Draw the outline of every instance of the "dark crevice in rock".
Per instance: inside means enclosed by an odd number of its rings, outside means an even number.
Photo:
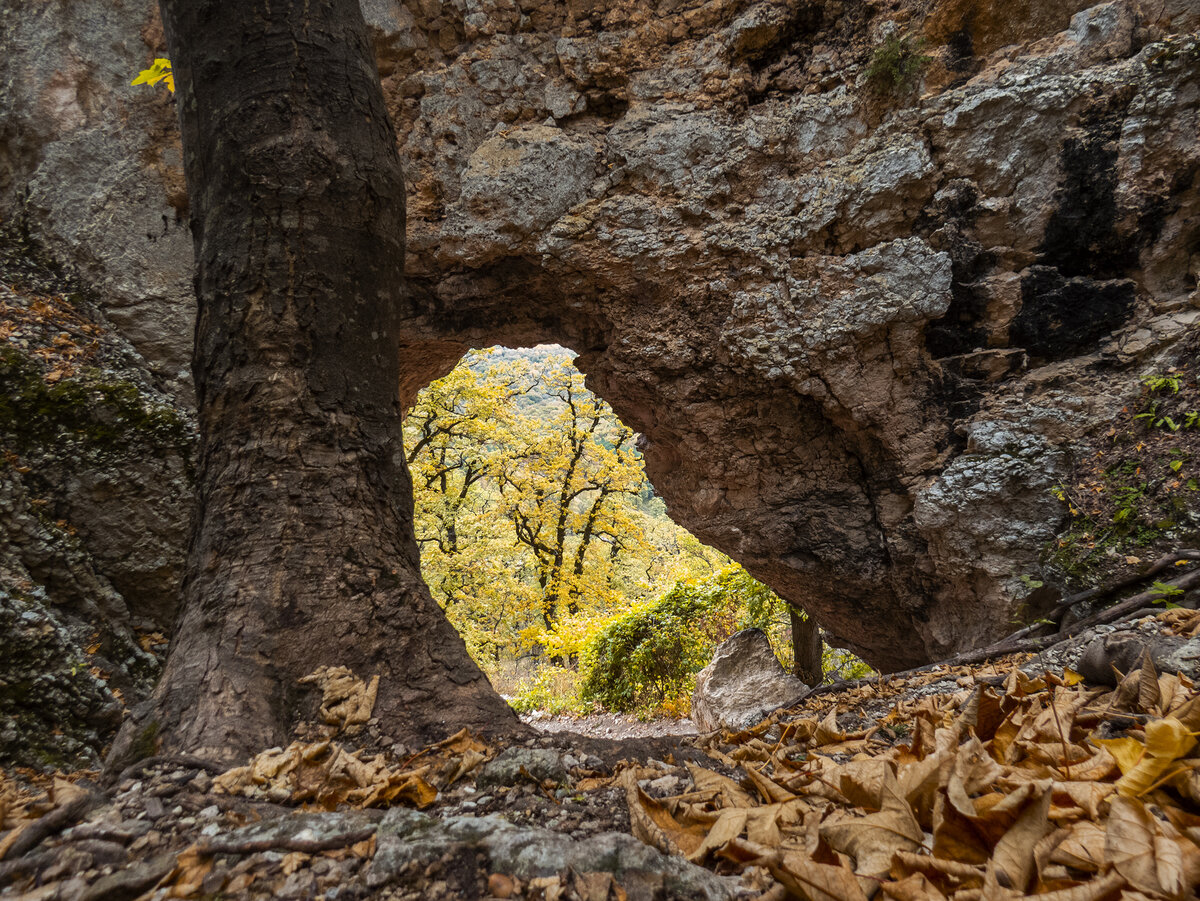
[[[789,5],[787,22],[770,39],[760,44],[753,43],[748,46],[734,47],[734,57],[741,56],[746,59],[752,70],[757,73],[781,61],[801,45],[809,43],[823,26],[826,13],[824,4],[813,0],[804,0]]]
[[[990,317],[988,308],[990,297],[982,281],[995,264],[995,255],[989,252],[971,234],[978,191],[974,184],[964,179],[957,179],[939,191],[933,204],[922,213],[916,224],[917,233],[928,234],[930,243],[935,249],[948,252],[952,260],[951,302],[944,316],[930,322],[925,330],[926,347],[935,359],[969,353],[988,344]]]
[[[947,69],[958,77],[952,87],[964,82],[978,70],[978,62],[975,57],[973,37],[969,26],[964,26],[951,34],[946,41],[947,56],[944,62]]]
[[[1086,276],[1094,279],[1119,278],[1136,265],[1138,247],[1117,233],[1118,208],[1116,200],[1118,147],[1117,143],[1134,91],[1127,89],[1097,98],[1081,118],[1077,133],[1067,137],[1060,152],[1060,166],[1064,176],[1054,198],[1055,209],[1047,225],[1040,249],[1040,264],[1057,268],[1065,277]]]
[[[1026,349],[1033,357],[1048,360],[1062,359],[1090,349],[1099,341],[1120,327],[1132,316],[1136,301],[1135,284],[1130,280],[1114,280],[1102,281],[1086,277],[1067,278],[1059,270],[1045,266],[1033,266],[1021,279],[1021,309],[1011,324],[1010,337],[1013,345]]]

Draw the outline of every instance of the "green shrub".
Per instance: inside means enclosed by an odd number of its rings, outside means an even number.
[[[908,35],[892,35],[876,48],[866,71],[868,83],[877,90],[882,92],[901,93],[911,88],[920,72],[933,60],[922,52],[926,43],[923,38],[914,38]]]
[[[532,678],[520,684],[516,696],[510,701],[510,706],[519,713],[528,713],[539,710],[552,715],[589,712],[590,705],[581,702],[579,692],[579,673],[573,669],[551,665],[547,665],[539,669]]]
[[[783,602],[739,567],[730,567],[711,580],[680,582],[658,600],[611,623],[591,641],[584,651],[581,697],[611,710],[627,712],[662,707],[670,701],[688,697],[694,687],[695,674],[709,663],[717,645],[740,628],[768,628],[776,622]]]

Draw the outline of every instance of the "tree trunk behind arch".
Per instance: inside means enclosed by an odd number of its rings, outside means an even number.
[[[404,181],[358,0],[305,4],[256,0],[163,0],[162,11],[175,72],[196,251],[198,315],[193,366],[199,407],[198,504],[185,582],[183,608],[162,679],[150,703],[121,730],[109,768],[135,755],[163,751],[189,752],[228,762],[288,740],[293,725],[314,711],[317,699],[296,681],[321,665],[348,666],[361,678],[381,676],[375,711],[385,732],[411,742],[441,737],[463,726],[515,732],[521,724],[479,670],[423,584],[412,528],[411,484],[402,449],[398,324],[403,311]]]

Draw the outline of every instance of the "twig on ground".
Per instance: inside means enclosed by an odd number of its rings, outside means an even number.
[[[1079,604],[1108,596],[1141,583],[1169,569],[1181,561],[1200,561],[1200,550],[1187,548],[1177,550],[1167,554],[1157,560],[1147,569],[1106,586],[1095,587],[1065,598],[1047,615],[1048,619],[1059,622],[1069,609]]]
[[[1164,595],[1158,588],[1140,593],[1079,621],[1053,635],[1026,638],[1030,634],[1046,624],[1035,624],[1018,631],[987,647],[965,652],[943,660],[883,676],[841,681],[815,687],[802,700],[821,695],[845,691],[881,678],[902,679],[944,666],[949,668],[973,665],[1017,653],[1037,653],[1071,639],[1092,626],[1111,623],[1142,613],[1145,607]],[[1093,589],[1068,598],[1055,610],[1107,595],[1141,582],[1182,560],[1200,560],[1200,550],[1186,549],[1162,557],[1145,572],[1102,589]],[[1167,584],[1184,592],[1200,584],[1200,566]],[[1159,612],[1152,609],[1146,612]]]
[[[0,887],[5,886],[16,879],[34,873],[51,864],[58,858],[60,852],[56,848],[24,856],[19,859],[7,861],[0,863]]]
[[[165,765],[181,768],[201,770],[211,775],[219,775],[225,772],[228,767],[203,758],[187,755],[155,755],[138,761],[124,768],[120,773],[110,784],[118,784],[153,767]]]

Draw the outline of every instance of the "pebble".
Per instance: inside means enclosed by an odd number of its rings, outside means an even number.
[[[680,780],[676,775],[668,774],[648,782],[646,786],[647,790],[659,793],[662,795],[669,795],[677,793]]]

